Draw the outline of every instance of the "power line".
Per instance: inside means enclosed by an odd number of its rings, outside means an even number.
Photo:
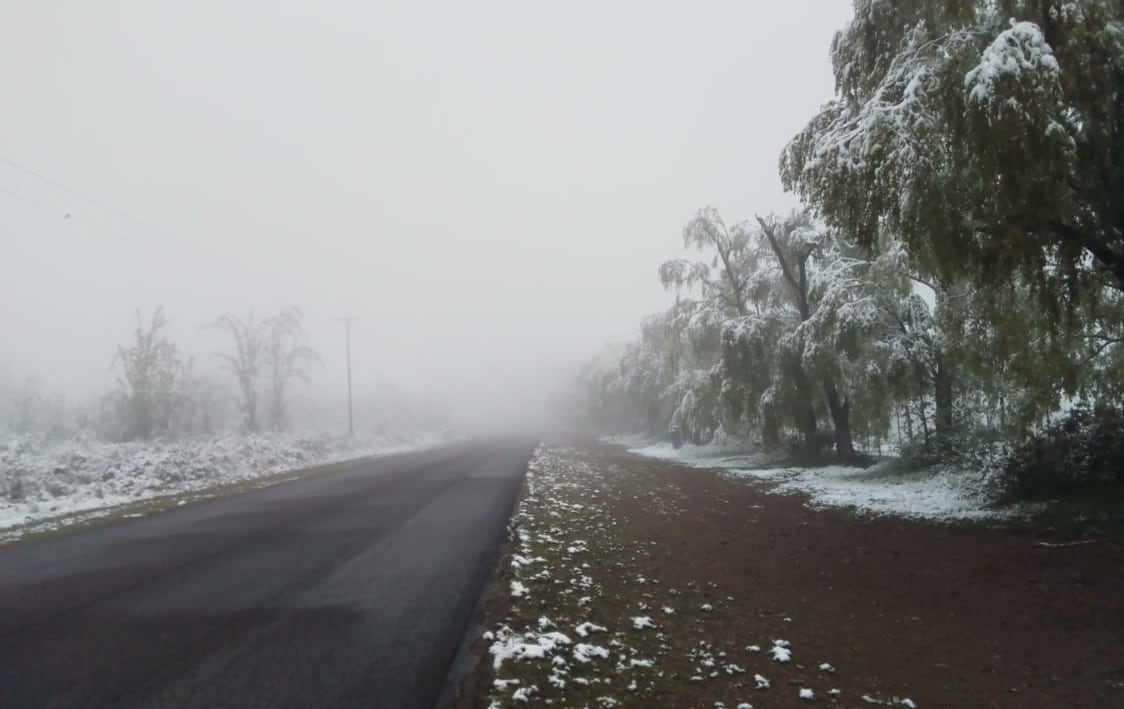
[[[127,238],[134,240],[140,237],[153,236],[186,245],[184,240],[168,233],[157,227],[138,218],[123,210],[66,185],[22,164],[0,155],[0,162],[36,179],[49,186],[80,199],[128,223],[135,231],[131,234],[126,233]],[[2,191],[17,198],[63,217],[84,224],[97,233],[121,240],[124,236],[116,230],[110,233],[87,220],[75,219],[69,211],[62,211],[51,208],[43,203],[14,193],[8,190]]]
[[[38,208],[55,216],[60,216],[59,211],[45,202],[27,197],[2,187],[0,187],[0,193],[4,194]],[[61,217],[67,218],[67,214],[63,213]]]
[[[130,222],[136,226],[146,229],[153,228],[130,214],[48,177],[39,172],[0,155],[0,162],[6,164],[15,169],[33,177],[57,189],[75,196]]]
[[[81,224],[98,234],[122,242],[128,242],[128,238],[113,232],[105,230],[87,220],[73,217],[71,213],[58,209],[43,201],[34,199],[4,188],[0,186],[0,193],[16,199],[61,219]]]

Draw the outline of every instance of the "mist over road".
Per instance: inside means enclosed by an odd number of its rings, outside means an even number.
[[[534,443],[530,440],[463,443],[436,450],[391,457],[340,472],[132,520],[69,537],[20,545],[0,551],[0,707],[274,707],[429,707],[435,701],[499,549]]]

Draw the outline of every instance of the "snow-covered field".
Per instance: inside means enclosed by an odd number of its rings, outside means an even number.
[[[609,442],[626,445],[631,453],[676,462],[693,467],[721,469],[734,476],[770,483],[768,491],[780,494],[803,493],[810,495],[812,506],[853,508],[858,513],[943,521],[991,519],[1012,516],[1017,511],[992,509],[995,485],[990,473],[946,467],[908,473],[893,472],[888,462],[864,469],[836,466],[813,468],[779,467],[764,457],[731,447],[686,445],[676,451],[669,443],[642,442],[635,439],[605,439]]]
[[[89,440],[75,440],[44,446],[31,437],[12,436],[0,439],[0,531],[77,513],[106,511],[116,506],[165,495],[202,491],[221,485],[244,482],[296,469],[373,455],[395,453],[435,446],[443,442],[439,435],[430,433],[402,433],[367,439],[334,438],[330,436],[231,436],[201,440],[139,443],[108,443]]]

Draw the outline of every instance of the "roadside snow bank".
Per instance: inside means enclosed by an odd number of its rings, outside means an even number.
[[[803,493],[809,495],[813,507],[849,507],[859,513],[943,521],[992,519],[1012,516],[1017,512],[988,508],[993,501],[992,482],[988,473],[945,467],[918,472],[902,473],[893,471],[887,462],[866,469],[838,466],[818,468],[777,467],[760,454],[739,453],[728,448],[709,446],[685,446],[677,451],[665,443],[629,448],[631,453],[681,463],[692,467],[721,469],[734,476],[769,483],[768,491],[778,494]]]
[[[230,436],[211,439],[168,442],[107,443],[87,440],[75,440],[44,446],[31,437],[17,436],[0,439],[0,529],[19,526],[47,518],[108,508],[157,496],[202,490],[219,485],[246,481],[295,469],[373,455],[401,452],[435,446],[442,442],[440,435],[428,433],[407,433],[372,439],[350,439],[327,436]]]

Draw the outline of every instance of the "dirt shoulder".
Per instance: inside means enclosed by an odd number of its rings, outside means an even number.
[[[463,686],[457,707],[538,705],[675,707],[898,706],[939,707],[1124,707],[1124,547],[1110,541],[1074,546],[1038,546],[1035,538],[989,528],[941,526],[890,518],[863,519],[841,510],[809,510],[802,495],[771,496],[754,484],[715,473],[636,457],[614,448],[589,444],[574,448],[548,448],[536,456],[513,527],[513,536],[497,570],[483,625],[493,631],[476,643],[482,662]]]

